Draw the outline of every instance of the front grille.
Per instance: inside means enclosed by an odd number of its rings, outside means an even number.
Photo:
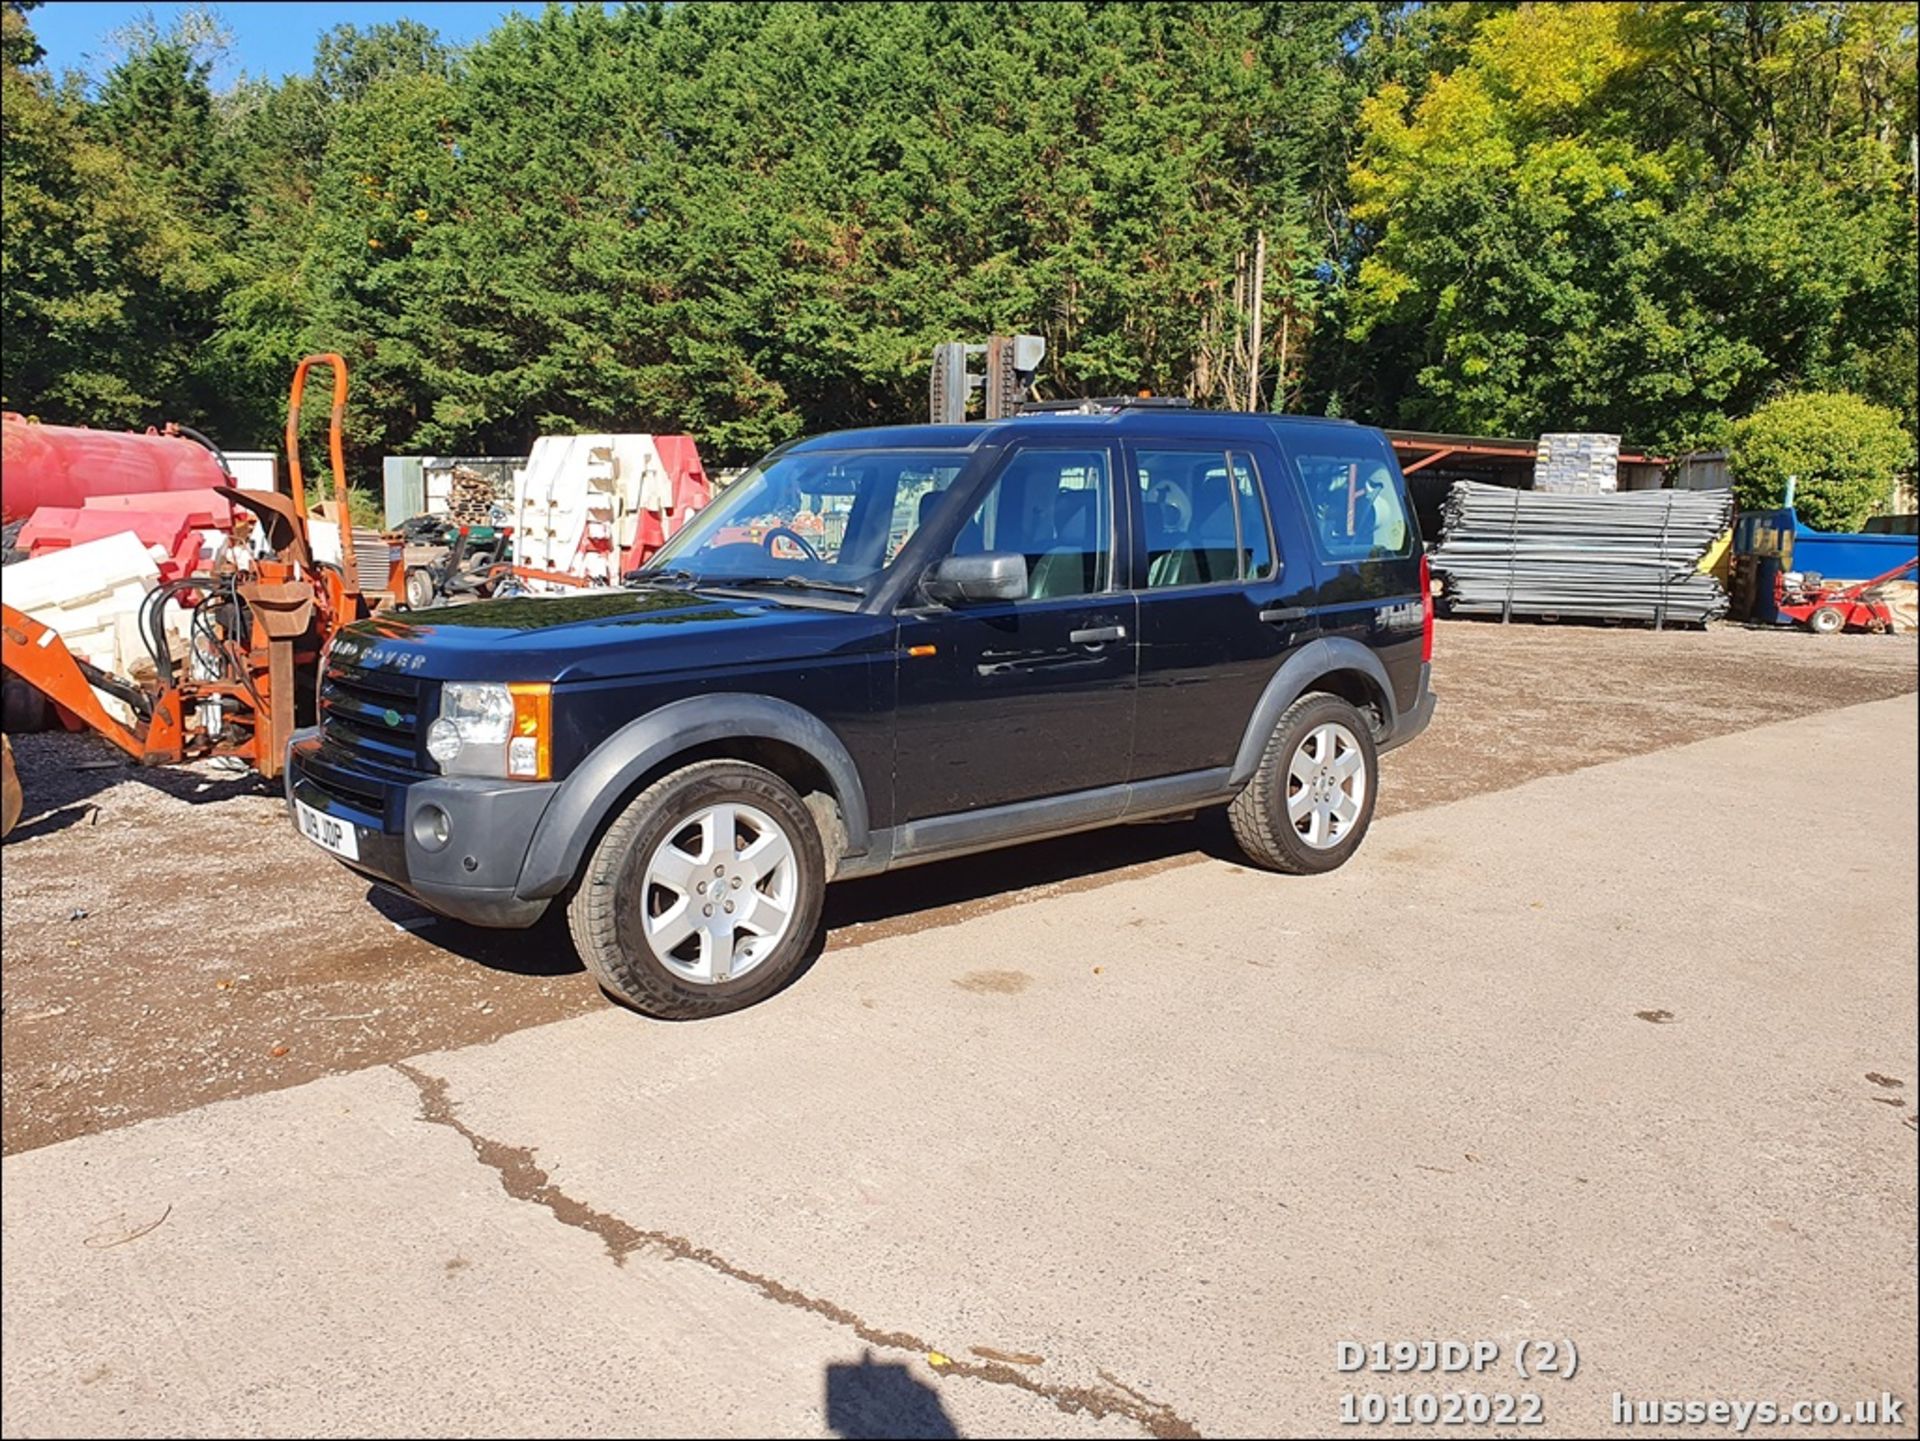
[[[330,661],[322,677],[318,707],[324,753],[341,762],[365,761],[383,770],[417,773],[424,769],[420,751],[421,711],[424,683],[417,677],[382,670],[362,669]]]

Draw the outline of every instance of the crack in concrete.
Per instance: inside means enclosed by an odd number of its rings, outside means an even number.
[[[533,1148],[508,1145],[482,1135],[458,1118],[447,1080],[395,1061],[392,1068],[411,1081],[420,1096],[421,1120],[450,1128],[466,1140],[479,1161],[497,1173],[503,1190],[512,1198],[543,1206],[561,1223],[599,1236],[615,1266],[624,1266],[627,1255],[649,1249],[669,1259],[690,1261],[749,1287],[777,1304],[809,1312],[847,1329],[871,1345],[929,1357],[941,1349],[907,1332],[877,1329],[846,1308],[738,1266],[709,1249],[667,1232],[643,1229],[565,1194],[535,1160]],[[1198,1429],[1169,1406],[1149,1399],[1101,1370],[1098,1374],[1112,1390],[1046,1384],[1005,1363],[960,1361],[945,1354],[935,1373],[1014,1387],[1047,1401],[1064,1414],[1084,1414],[1096,1420],[1116,1415],[1138,1424],[1148,1435],[1168,1441],[1202,1436]]]

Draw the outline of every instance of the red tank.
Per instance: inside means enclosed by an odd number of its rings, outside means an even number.
[[[32,423],[9,411],[0,418],[0,513],[8,521],[27,516],[42,506],[81,507],[88,496],[210,488],[229,483],[212,453],[196,441],[149,432],[142,434]]]

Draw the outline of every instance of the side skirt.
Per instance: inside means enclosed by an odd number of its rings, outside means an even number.
[[[1217,768],[911,821],[899,826],[872,830],[867,854],[842,858],[833,879],[846,879],[984,851],[1227,802],[1238,789],[1229,782],[1229,767]]]

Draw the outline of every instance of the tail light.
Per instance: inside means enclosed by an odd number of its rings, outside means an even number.
[[[1432,592],[1429,559],[1423,551],[1419,565],[1419,581],[1423,611],[1422,663],[1430,663],[1433,655],[1435,626],[1435,606]]]

